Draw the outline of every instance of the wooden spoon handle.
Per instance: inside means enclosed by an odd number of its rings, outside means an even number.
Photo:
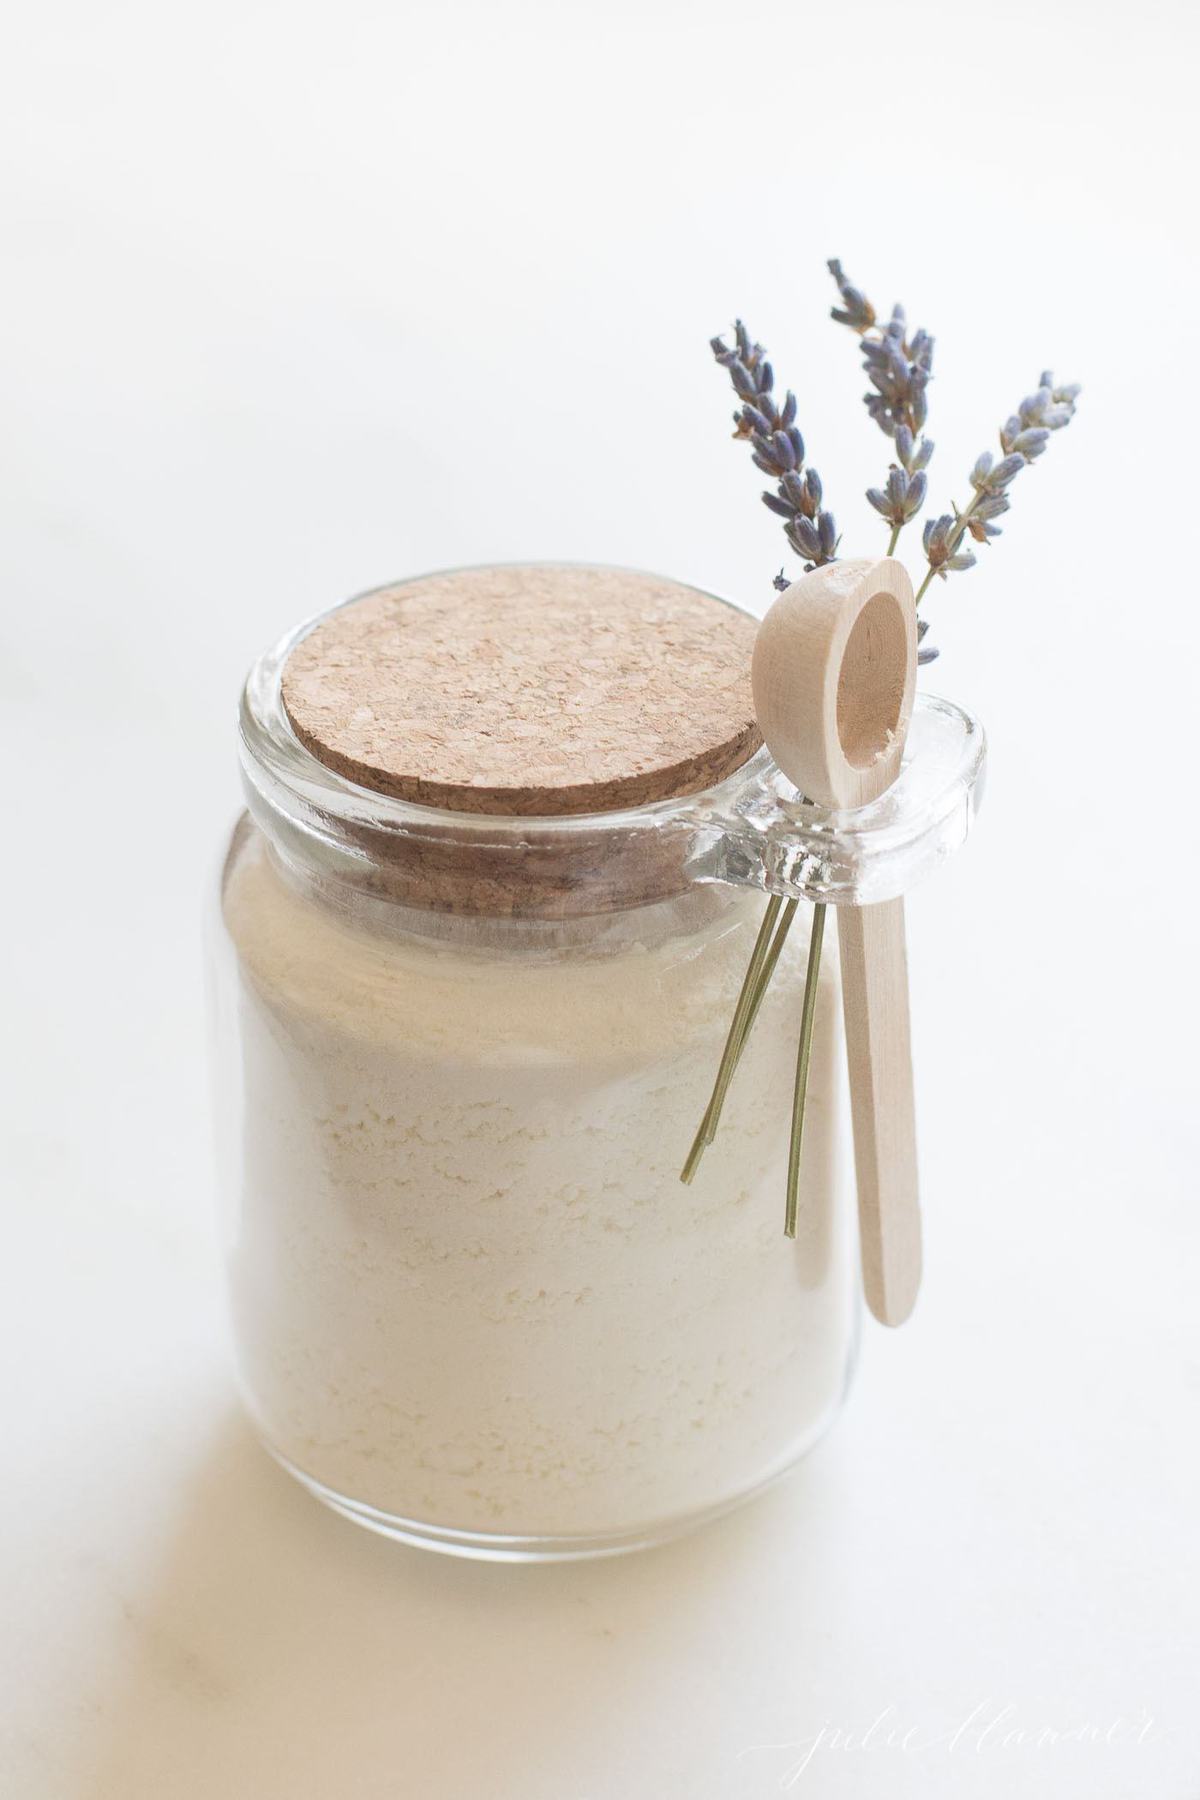
[[[897,899],[865,907],[839,906],[837,912],[857,1182],[863,1277],[867,1303],[873,1315],[884,1325],[899,1326],[912,1312],[921,1278],[921,1236],[903,900]]]

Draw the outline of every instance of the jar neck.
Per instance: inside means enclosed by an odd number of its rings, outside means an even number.
[[[978,720],[950,702],[918,695],[901,776],[880,799],[856,811],[835,812],[811,805],[794,793],[763,749],[720,785],[705,792],[621,812],[565,818],[489,816],[414,805],[358,787],[318,761],[295,737],[281,702],[283,663],[307,628],[302,626],[261,658],[247,680],[241,707],[241,766],[249,808],[282,868],[325,902],[351,911],[366,897],[424,912],[506,920],[588,920],[674,900],[699,884],[720,884],[835,904],[868,905],[902,895],[964,841],[981,793],[986,741]]]
[[[417,904],[360,869],[349,878],[308,844],[301,855],[289,854],[285,839],[262,830],[256,818],[246,811],[236,827],[227,862],[227,871],[243,855],[263,856],[279,882],[299,898],[328,914],[345,930],[384,942],[418,942],[488,959],[558,960],[577,951],[591,959],[675,943],[686,956],[689,941],[737,926],[746,910],[758,907],[755,895],[741,888],[706,882],[693,883],[674,895],[594,912],[496,914]]]
[[[762,750],[717,789],[618,812],[543,818],[452,811],[408,802],[358,786],[318,760],[295,736],[282,701],[282,671],[303,627],[261,658],[248,678],[241,708],[241,763],[248,808],[288,881],[348,915],[380,917],[389,904],[417,914],[442,914],[503,921],[590,920],[677,901],[698,884],[698,824],[711,801],[734,797],[766,757]]]

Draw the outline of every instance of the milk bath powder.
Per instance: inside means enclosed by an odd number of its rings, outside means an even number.
[[[705,1104],[762,912],[762,893],[699,878],[671,850],[669,802],[555,820],[473,807],[462,819],[329,772],[285,715],[279,693],[293,642],[263,661],[250,683],[244,727],[252,814],[236,830],[221,880],[217,1036],[233,1317],[241,1382],[249,1411],[271,1451],[323,1498],[371,1526],[438,1548],[531,1558],[632,1547],[694,1522],[757,1490],[813,1443],[839,1408],[853,1360],[859,1308],[846,1162],[836,961],[823,967],[813,1037],[798,1238],[782,1238],[781,1204],[807,929],[794,930],[731,1088],[720,1130],[690,1188],[679,1169]],[[678,626],[675,605],[729,611],[690,590],[607,572],[601,591],[570,570],[570,655],[602,657],[610,595],[635,606],[643,634]],[[401,646],[411,589],[388,590]]]

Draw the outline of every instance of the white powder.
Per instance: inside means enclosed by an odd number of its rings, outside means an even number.
[[[799,1241],[782,1237],[786,1143],[808,924],[802,913],[731,1093],[720,1132],[691,1189],[677,1178],[711,1083],[761,910],[761,897],[704,889],[684,903],[627,914],[592,945],[550,958],[523,948],[474,950],[483,928],[461,920],[449,938],[371,934],[290,888],[250,831],[227,874],[223,914],[236,950],[240,1112],[232,1287],[243,1382],[264,1435],[289,1462],[336,1494],[398,1518],[465,1532],[538,1537],[639,1531],[721,1504],[776,1472],[821,1429],[840,1401],[852,1350],[857,1305],[847,1195],[841,1189],[837,958],[826,957],[812,1055]]]

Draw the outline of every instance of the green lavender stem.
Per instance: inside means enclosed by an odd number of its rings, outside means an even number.
[[[757,980],[748,1014],[735,1055],[734,1072],[751,1033],[783,948],[798,906],[798,900],[790,899],[784,908],[770,951]],[[717,1122],[715,1118],[711,1121],[711,1130],[707,1141],[712,1142]]]
[[[785,1235],[792,1239],[796,1238],[800,1169],[805,1109],[826,906],[819,903],[814,908],[804,994],[800,1038],[797,1059],[789,1151],[785,1222]]]
[[[798,900],[790,899],[781,909],[778,897],[773,897],[767,908],[742,985],[714,1088],[680,1177],[684,1183],[691,1183],[705,1150],[714,1138],[728,1091],[773,976],[797,910]],[[805,985],[790,1134],[785,1233],[793,1239],[796,1234],[800,1165],[808,1078],[826,910],[824,903],[814,907]]]
[[[758,978],[770,952],[772,931],[783,904],[781,896],[771,896],[752,952],[726,1040],[712,1095],[680,1175],[681,1181],[690,1185],[706,1146],[711,1141],[710,1124],[719,1115],[740,1051],[744,1028],[754,1007]]]

